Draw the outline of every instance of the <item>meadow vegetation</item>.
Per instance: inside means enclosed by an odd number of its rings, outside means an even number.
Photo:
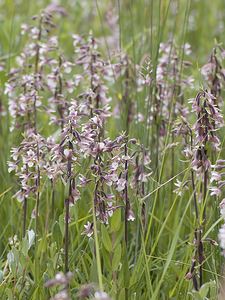
[[[225,52],[224,48],[225,4],[223,0],[138,0],[52,1],[0,0],[0,150],[0,299],[19,300],[51,300],[90,299],[100,300],[179,299],[225,299],[225,277],[223,268],[225,252],[225,169],[224,120]]]

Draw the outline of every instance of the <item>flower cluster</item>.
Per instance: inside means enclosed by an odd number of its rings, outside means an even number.
[[[53,5],[44,10],[40,15],[34,18],[35,26],[22,25],[22,34],[27,34],[28,42],[16,60],[17,68],[10,71],[5,91],[9,99],[9,109],[11,116],[12,124],[11,128],[21,139],[19,146],[12,148],[11,159],[8,164],[9,172],[14,172],[18,179],[18,189],[15,193],[15,197],[23,206],[23,236],[26,236],[28,212],[33,209],[31,217],[35,217],[35,244],[39,233],[39,215],[41,215],[46,187],[50,186],[53,216],[55,208],[54,201],[58,197],[57,186],[65,186],[61,194],[64,205],[64,243],[65,275],[60,273],[54,279],[47,282],[45,287],[58,286],[63,288],[51,299],[71,299],[68,287],[71,276],[69,269],[69,224],[72,214],[71,206],[75,205],[77,201],[82,201],[83,192],[88,190],[93,192],[86,204],[87,210],[93,214],[93,223],[89,220],[84,226],[83,234],[90,238],[94,233],[94,220],[108,226],[110,218],[117,209],[123,211],[125,239],[128,244],[128,221],[135,221],[135,214],[133,210],[133,194],[144,198],[146,191],[146,186],[151,175],[149,150],[130,137],[129,125],[136,118],[137,123],[144,117],[140,114],[133,116],[133,105],[131,88],[135,77],[131,62],[128,56],[118,55],[120,60],[110,61],[104,59],[98,47],[97,41],[91,34],[87,37],[73,35],[73,43],[75,51],[74,60],[68,60],[62,52],[57,37],[52,35],[55,27],[53,15],[57,13],[64,15],[58,6]],[[117,79],[124,79],[124,91],[120,95],[121,105],[125,105],[126,111],[124,133],[111,136],[108,131],[108,125],[111,115],[111,95],[116,95],[109,89],[113,90]],[[106,293],[94,289],[91,294],[95,299],[110,299]],[[34,209],[31,204],[27,205],[30,200],[35,200]],[[145,216],[145,204],[143,203],[142,211]]]
[[[91,299],[96,300],[111,300],[111,299],[106,292],[100,291],[98,291],[96,287],[92,284],[89,284],[81,286],[80,290],[79,290],[77,295],[78,299],[86,299],[91,297]]]
[[[185,147],[184,153],[188,161],[192,161],[191,177],[190,181],[192,188],[195,211],[195,215],[198,226],[195,230],[194,247],[195,245],[194,256],[192,260],[192,265],[189,271],[186,275],[186,279],[192,279],[194,287],[197,290],[203,283],[203,277],[204,249],[203,242],[208,241],[214,245],[217,243],[209,238],[203,241],[202,237],[203,231],[203,225],[206,219],[206,202],[208,190],[211,196],[219,196],[221,193],[221,188],[225,185],[223,177],[224,160],[217,160],[214,166],[212,165],[213,157],[212,153],[220,150],[220,141],[217,132],[224,124],[223,118],[217,104],[216,97],[210,92],[203,90],[198,93],[195,99],[191,100],[193,110],[196,115],[196,122],[192,127],[184,116],[180,116],[175,123],[174,129],[174,133],[182,136]],[[187,188],[188,181],[181,182],[177,180],[176,186],[179,187],[174,191],[181,195],[185,188]],[[224,236],[224,226],[220,231],[219,238],[221,242],[221,246],[224,250],[224,244],[223,240]],[[203,205],[203,219],[202,224],[199,218],[200,214],[199,205]],[[199,268],[198,276],[196,276],[196,268],[198,262]],[[197,183],[199,183],[200,188],[197,190]],[[197,176],[195,181],[195,172]],[[221,205],[223,206],[223,201]]]
[[[71,272],[64,274],[62,272],[57,274],[56,275],[54,279],[51,279],[49,280],[45,283],[45,287],[48,288],[59,286],[61,287],[61,290],[53,297],[51,297],[51,300],[71,300],[71,298],[69,294],[69,290],[68,287],[73,275]]]
[[[194,126],[194,132],[196,133],[195,144],[196,146],[194,154],[194,158],[192,164],[193,168],[197,171],[201,170],[206,171],[210,168],[210,162],[207,155],[207,151],[206,146],[211,143],[212,149],[218,151],[220,148],[220,141],[216,133],[217,130],[222,127],[224,123],[223,118],[218,107],[215,104],[215,98],[212,94],[205,90],[206,91],[199,92],[196,97],[192,102],[193,106],[193,110],[194,110],[197,116],[197,120]]]
[[[225,82],[225,70],[223,67],[222,63],[225,57],[225,50],[219,45],[213,49],[209,59],[208,63],[204,65],[201,69],[201,72],[207,84],[207,88],[209,88],[211,94],[216,97],[219,102],[221,102],[222,101],[221,96],[221,89]]]
[[[38,190],[40,183],[40,179],[42,175],[46,170],[46,154],[47,148],[45,139],[41,135],[36,133],[32,129],[25,132],[25,136],[23,140],[18,148],[13,148],[11,152],[11,156],[12,160],[8,163],[9,167],[9,172],[14,170],[17,176],[19,177],[21,185],[20,189],[15,195],[18,201],[22,202],[32,194],[36,194]]]
[[[13,122],[11,127],[11,131],[16,127],[23,125],[24,129],[34,127],[36,127],[37,117],[37,110],[44,106],[43,92],[49,89],[52,89],[50,78],[53,71],[52,70],[58,62],[54,58],[55,53],[57,52],[58,46],[57,37],[49,35],[55,26],[53,22],[53,15],[58,13],[60,14],[64,14],[62,9],[57,6],[49,6],[38,16],[33,17],[33,20],[38,24],[35,26],[30,26],[26,24],[22,24],[22,34],[28,35],[28,41],[24,48],[22,53],[16,58],[18,68],[10,70],[9,79],[6,84],[5,93],[9,98],[9,109]]]
[[[123,134],[113,139],[107,137],[106,125],[108,119],[111,115],[109,103],[111,99],[108,95],[108,85],[112,84],[119,75],[123,65],[127,65],[122,62],[113,64],[104,60],[99,52],[96,40],[90,35],[86,38],[77,35],[73,36],[75,51],[75,60],[72,64],[60,53],[57,38],[49,35],[54,26],[52,12],[47,9],[39,16],[34,18],[38,26],[22,26],[24,33],[28,34],[31,42],[26,45],[23,52],[17,59],[19,68],[10,72],[10,78],[6,86],[6,92],[9,96],[11,116],[14,121],[12,128],[16,125],[23,124],[24,132],[24,139],[18,148],[12,149],[12,159],[9,163],[9,172],[14,170],[20,181],[20,188],[15,197],[22,202],[33,194],[39,197],[39,192],[42,178],[48,178],[54,187],[59,180],[69,185],[68,204],[73,205],[81,196],[81,191],[88,183],[95,182],[94,194],[95,212],[98,220],[108,225],[108,219],[118,207],[126,203],[128,211],[127,220],[135,220],[128,195],[128,188],[136,189],[138,194],[143,195],[144,191],[143,185],[147,182],[149,175],[148,165],[150,161],[146,150],[138,150],[135,155],[128,156],[127,143],[131,145],[136,143],[132,139],[127,142],[128,138]],[[38,117],[37,112],[40,108],[50,120],[50,124],[54,133],[45,139],[38,131]],[[90,163],[87,167],[86,174],[82,174],[78,171],[83,161],[88,159]],[[88,222],[84,231],[90,237],[94,229],[92,223]],[[128,178],[129,168],[134,168],[134,176]],[[79,75],[73,75],[76,67],[79,71]],[[121,205],[117,199],[122,199]]]
[[[119,76],[120,64],[116,63],[114,64],[103,59],[98,49],[98,44],[95,38],[90,34],[87,38],[77,35],[73,35],[73,42],[75,54],[75,64],[81,67],[82,72],[76,77],[77,83],[81,82],[85,89],[85,92],[81,94],[79,98],[88,99],[89,101],[88,105],[91,116],[93,110],[104,106],[108,104],[112,99],[107,95],[108,87],[105,82],[109,84],[114,82],[115,78]]]
[[[211,191],[211,195],[215,195],[219,198],[225,185],[225,171],[224,173],[225,165],[225,160],[221,159],[218,159],[214,165],[212,165],[213,170],[212,172],[211,181],[211,185],[210,189]],[[225,224],[223,224],[219,230],[218,238],[220,243],[220,248],[221,246],[223,256],[225,256]],[[223,200],[220,203],[220,214],[224,221],[225,223],[225,199],[221,199]]]
[[[137,195],[144,196],[145,192],[145,185],[148,181],[152,173],[152,171],[150,167],[151,160],[149,156],[149,152],[145,149],[144,148],[139,146],[138,149],[133,157],[135,167],[134,165],[133,175],[131,179],[131,187],[136,190]]]
[[[152,76],[154,79],[154,71],[149,74],[147,82],[151,85],[151,84],[155,84],[156,88],[155,93],[155,99],[151,114],[149,121],[151,123],[153,122],[159,126],[159,136],[166,136],[166,129],[171,117],[171,115],[174,120],[178,114],[184,117],[186,117],[188,113],[188,108],[184,106],[183,100],[184,92],[185,88],[193,89],[193,80],[191,76],[184,75],[181,71],[182,68],[189,68],[191,65],[189,61],[181,60],[177,46],[171,42],[161,43],[159,51],[159,58],[157,66],[155,72],[155,80],[149,80]],[[182,50],[186,56],[190,55],[191,51],[189,44],[185,44]],[[176,101],[174,100],[176,97]]]
[[[225,185],[224,174],[223,169],[224,171],[225,165],[225,161],[221,159],[218,159],[214,165],[212,165],[212,169],[210,181],[211,185],[210,189],[211,191],[211,195],[213,195],[220,196],[222,191],[223,186]]]

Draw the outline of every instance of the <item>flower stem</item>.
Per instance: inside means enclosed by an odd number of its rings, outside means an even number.
[[[94,197],[92,203],[93,217],[93,221],[94,233],[95,247],[96,255],[97,269],[99,285],[100,290],[103,291],[103,285],[102,276],[101,263],[99,247],[98,235],[97,230],[96,212],[95,207],[95,199]]]
[[[71,153],[68,159],[67,166],[67,174],[69,182],[69,195],[67,199],[65,201],[65,227],[64,242],[65,260],[65,272],[66,274],[69,270],[68,255],[69,257],[69,208],[70,200],[72,196],[72,180],[74,180],[70,177],[72,177],[72,152]],[[73,147],[72,143],[69,140],[69,149],[72,151]]]
[[[130,204],[129,206],[128,191],[128,183],[127,185],[128,179],[128,162],[126,159],[125,164],[125,174],[126,178],[125,191],[125,238],[126,248],[128,244],[128,222],[127,218],[128,219],[129,208]],[[125,158],[127,155],[127,142],[125,145]]]
[[[69,244],[69,199],[68,197],[65,201],[66,214],[65,215],[65,238],[64,236],[65,242],[64,246],[65,254],[65,272],[66,274],[69,270],[68,256]]]
[[[27,198],[25,198],[23,204],[23,229],[22,236],[24,239],[26,232],[26,225],[27,211]]]
[[[39,192],[40,186],[40,175],[39,158],[39,146],[37,143],[37,161],[38,159],[37,173],[36,186],[37,190],[36,199],[35,216],[35,244],[37,240],[38,230],[38,221],[39,211],[40,195],[40,190]]]

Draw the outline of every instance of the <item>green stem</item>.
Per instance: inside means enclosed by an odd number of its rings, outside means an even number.
[[[96,253],[97,269],[99,285],[100,290],[103,291],[103,285],[102,276],[101,263],[99,247],[98,235],[97,230],[97,224],[96,217],[95,204],[94,197],[92,202],[93,218],[93,223],[94,233],[95,247]]]

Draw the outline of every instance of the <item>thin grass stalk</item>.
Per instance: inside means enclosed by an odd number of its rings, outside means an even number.
[[[66,209],[65,216],[65,225],[64,242],[65,258],[65,272],[66,274],[69,270],[69,238],[69,199],[68,197],[65,201],[65,211]]]
[[[126,248],[128,245],[128,217],[130,205],[129,206],[128,191],[128,162],[126,159],[125,164],[125,180],[126,178],[125,190],[124,194],[125,194],[125,224],[125,240]],[[125,158],[127,155],[127,143],[126,142],[124,147],[125,149]]]
[[[37,40],[37,44],[36,45],[37,49],[35,61],[35,74],[39,73],[38,72],[39,66],[39,54],[40,50],[39,43],[41,41],[42,35],[42,17],[40,17],[39,26],[39,31]]]
[[[40,176],[39,157],[39,147],[37,143],[37,159],[38,163],[37,168],[37,173],[36,186],[37,190],[36,197],[35,218],[35,244],[37,240],[38,228],[38,218],[39,212],[40,192]],[[37,76],[39,67],[39,52],[40,48],[38,43],[41,41],[42,33],[42,18],[41,16],[39,23],[39,32],[36,47],[37,45],[37,49],[35,59],[35,67],[34,71],[36,76]],[[36,101],[36,97],[35,95],[34,102],[34,127],[35,135],[37,132],[37,116]]]
[[[208,171],[206,170],[204,171],[203,180],[203,206],[204,204],[203,213],[203,224],[205,224],[206,220],[206,206],[205,204],[207,203],[205,203],[207,195],[208,175]]]
[[[23,228],[22,237],[24,238],[26,234],[26,227],[27,211],[27,198],[25,198],[23,204]]]
[[[37,143],[37,158],[38,162],[37,171],[36,188],[37,188],[36,199],[35,216],[35,242],[37,241],[38,227],[38,221],[39,211],[40,195],[40,175],[39,158],[39,146]]]
[[[97,265],[98,281],[100,290],[103,291],[102,271],[101,264],[100,250],[98,238],[97,224],[96,215],[96,211],[95,206],[97,199],[97,194],[98,182],[96,182],[95,186],[94,195],[92,203],[93,218],[93,222],[94,234],[95,245],[96,261]]]
[[[153,201],[152,211],[151,213],[150,220],[148,223],[145,239],[145,245],[147,246],[152,225],[153,217],[155,211],[157,200],[159,199],[159,195],[160,189],[157,189],[156,192],[156,194]],[[169,141],[169,137],[172,124],[172,112],[174,104],[174,102],[173,100],[170,113],[169,122],[169,126],[166,137],[165,147],[168,145]],[[162,176],[165,164],[166,158],[166,152],[164,152],[162,159],[161,166],[159,174],[158,183],[161,184]]]
[[[195,185],[194,172],[192,168],[191,171],[191,182],[193,191],[194,195],[193,193],[194,204],[196,220],[199,225],[199,216],[197,200],[196,189]],[[193,149],[193,138],[192,129],[188,126],[189,131],[190,133],[191,149]]]
[[[69,148],[71,151],[71,153],[69,155],[67,165],[67,172],[69,183],[69,194],[65,201],[65,224],[64,241],[65,259],[65,272],[66,274],[69,270],[69,211],[70,199],[72,199],[72,152],[73,146],[71,142],[69,142]]]
[[[202,241],[202,229],[200,224],[200,227],[198,231],[198,238],[197,242],[198,248],[198,258],[200,266],[199,267],[199,286],[201,287],[203,284],[203,271],[204,253],[204,249]],[[202,219],[203,225],[203,227],[206,221],[206,207],[205,203],[207,196],[207,192],[208,186],[207,188],[208,176],[208,172],[209,171],[205,170],[203,176],[204,176],[203,181],[204,179],[203,186],[203,221]]]
[[[192,188],[194,193],[193,197],[194,199],[194,203],[195,213],[197,224],[199,224],[199,219],[198,206],[197,202],[196,189],[195,185],[194,174],[193,170],[191,170],[191,178]]]
[[[51,188],[52,192],[51,197],[51,206],[52,220],[54,221],[55,204],[55,187],[54,182],[55,181],[51,180]]]
[[[60,73],[59,71],[58,80],[58,86],[56,86],[54,96],[56,100],[61,94],[62,96],[62,88],[63,84],[62,82],[62,78],[60,74]],[[61,123],[60,121],[61,127],[61,131],[63,131],[64,125],[64,121],[63,108],[59,105],[61,104],[57,105],[57,109],[60,117],[61,119]],[[62,59],[60,55],[59,54],[58,62],[58,66],[59,70],[60,70],[62,63]]]
[[[23,224],[22,237],[24,238],[26,234],[26,227],[27,211],[27,198],[25,198],[23,204]],[[26,163],[26,171],[28,174],[28,166]]]
[[[175,177],[174,176],[175,168],[175,160],[174,147],[172,147],[171,154],[171,178]],[[174,78],[173,83],[173,87],[172,102],[174,101],[173,98],[177,98],[177,97],[179,93],[176,93],[176,71],[174,66],[173,68],[173,76]],[[173,123],[176,117],[175,110],[175,105],[173,105],[172,112],[172,121]],[[173,130],[171,135],[172,145],[174,142],[174,134]],[[171,184],[171,194],[173,191],[173,187],[174,183],[172,179]],[[171,48],[170,52],[172,52],[172,46],[171,44]]]

